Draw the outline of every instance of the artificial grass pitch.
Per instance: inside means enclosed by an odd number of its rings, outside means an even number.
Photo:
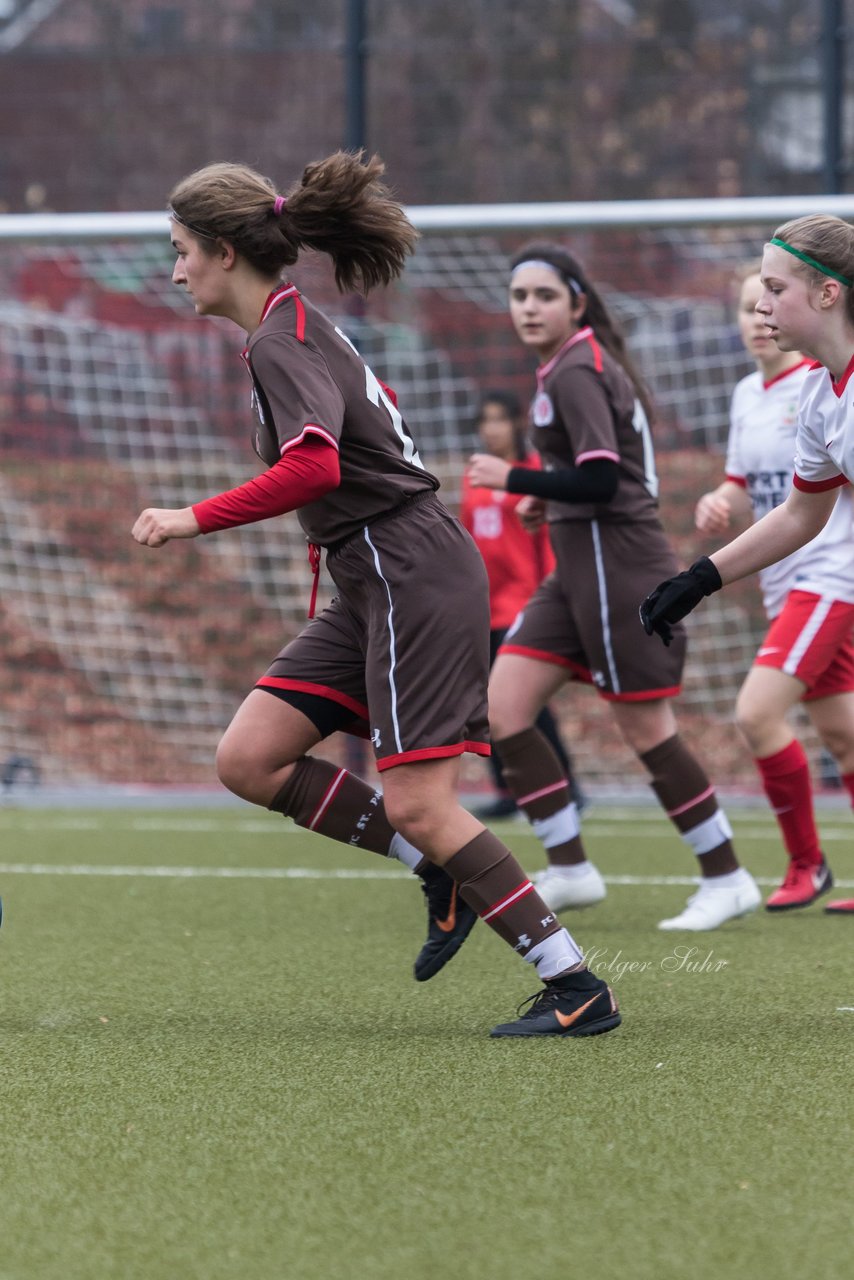
[[[848,1235],[852,1165],[851,1061],[854,1038],[854,921],[824,917],[819,906],[782,916],[757,915],[703,935],[661,934],[655,923],[679,910],[692,886],[664,881],[692,874],[692,860],[654,810],[591,815],[585,827],[590,853],[613,883],[603,905],[563,917],[620,999],[625,1023],[604,1037],[544,1042],[489,1040],[488,1031],[538,986],[529,969],[480,924],[450,967],[426,985],[413,982],[410,967],[426,930],[422,895],[400,868],[303,834],[273,815],[251,810],[21,811],[0,809],[3,1003],[0,1054],[2,1122],[0,1280],[361,1280],[483,1280],[568,1274],[599,1280],[715,1280],[738,1276],[834,1280],[850,1274]],[[739,850],[754,875],[778,879],[782,857],[772,820],[760,812],[734,816]],[[838,878],[854,879],[849,816],[824,823],[825,848]],[[537,845],[518,823],[500,827],[528,870],[543,865]]]

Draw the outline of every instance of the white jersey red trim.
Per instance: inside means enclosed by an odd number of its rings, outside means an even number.
[[[806,360],[765,383],[758,371],[739,381],[732,397],[726,468],[727,479],[745,486],[757,520],[784,502],[793,484],[822,490],[847,483],[836,466],[826,460],[821,474],[804,474],[796,461],[804,420],[815,423],[819,412],[823,422],[831,414],[836,422],[840,403],[826,370]],[[854,503],[848,491],[841,494],[828,524],[816,538],[786,558],[762,571],[759,575],[765,610],[773,618],[781,610],[790,591],[797,589],[854,603]]]

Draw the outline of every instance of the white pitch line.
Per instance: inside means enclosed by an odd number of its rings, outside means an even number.
[[[117,865],[0,863],[0,874],[16,875],[106,877],[246,879],[360,879],[365,880],[400,879],[409,874],[402,870],[345,869],[279,868],[165,866],[123,866]]]
[[[68,876],[91,877],[238,879],[283,880],[397,880],[409,878],[409,873],[402,869],[336,868],[332,869],[289,867],[254,868],[250,867],[134,866],[86,864],[0,863],[0,875]],[[622,887],[696,886],[697,876],[674,876],[605,875],[606,884]],[[777,885],[779,878],[756,877],[757,884],[770,887]],[[834,886],[841,889],[854,888],[853,880],[837,880]]]

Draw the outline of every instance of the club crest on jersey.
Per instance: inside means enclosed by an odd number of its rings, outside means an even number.
[[[554,420],[554,408],[550,396],[545,392],[539,392],[533,401],[532,412],[532,420],[535,427],[545,427],[551,424]]]

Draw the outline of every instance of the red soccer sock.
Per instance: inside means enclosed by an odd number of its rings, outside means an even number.
[[[814,815],[812,786],[806,755],[799,741],[795,738],[787,747],[775,754],[755,761],[761,776],[763,787],[779,825],[789,857],[817,865],[821,863],[822,857]]]
[[[848,793],[853,807],[854,807],[854,774],[846,774],[844,775],[840,775],[840,780]]]

